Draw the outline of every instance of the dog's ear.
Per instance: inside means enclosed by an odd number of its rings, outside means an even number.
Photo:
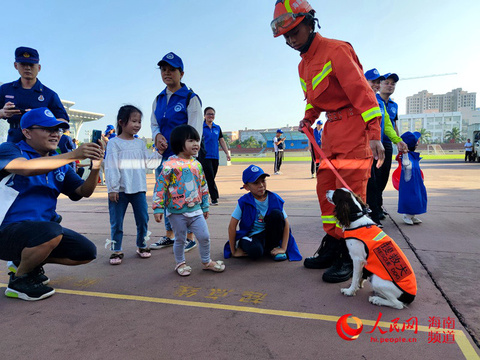
[[[350,215],[350,208],[348,202],[343,199],[340,201],[338,201],[335,207],[335,214],[337,219],[342,226],[348,227],[350,224],[349,213]]]

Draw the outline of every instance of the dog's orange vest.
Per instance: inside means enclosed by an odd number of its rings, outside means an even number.
[[[372,225],[350,230],[345,230],[344,235],[346,240],[352,238],[363,242],[367,248],[367,256],[365,268],[372,273],[385,280],[391,280],[402,290],[407,293],[415,296],[417,292],[417,287],[416,278],[412,268],[408,260],[405,255],[395,242],[385,233],[379,227]]]

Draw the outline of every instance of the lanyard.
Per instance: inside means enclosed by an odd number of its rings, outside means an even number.
[[[345,180],[341,177],[337,170],[331,162],[327,157],[323,151],[318,145],[314,138],[313,131],[314,130],[310,127],[304,127],[303,129],[305,134],[314,148],[320,155],[323,160],[324,160],[335,175],[345,188],[353,192],[350,187],[346,184]]]

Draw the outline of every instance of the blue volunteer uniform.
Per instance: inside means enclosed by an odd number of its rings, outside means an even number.
[[[6,103],[10,102],[14,103],[17,108],[24,109],[31,109],[43,107],[47,107],[53,113],[56,118],[61,118],[68,121],[69,119],[68,115],[57,94],[52,90],[45,86],[37,79],[35,85],[30,89],[24,89],[21,84],[21,80],[19,79],[16,81],[4,84],[0,86],[0,108],[3,108]],[[16,143],[23,139],[23,135],[20,128],[20,123],[21,115],[15,115],[6,120],[10,125],[10,129],[8,133],[8,137],[7,141]]]
[[[395,129],[395,121],[398,120],[398,104],[389,98],[388,102],[385,102],[378,92],[376,95],[378,103],[379,103],[380,110],[382,113],[382,142],[385,143],[391,143],[391,141],[385,133],[383,129],[384,129],[384,123],[383,123],[385,116],[384,112],[385,110],[386,109],[392,123],[392,125]],[[384,104],[384,106],[381,105]]]
[[[204,121],[203,128],[203,139],[205,147],[205,153],[206,151],[205,158],[208,159],[219,159],[219,139],[224,137],[220,127],[213,122],[211,129]]]
[[[70,197],[71,200],[80,200],[81,197],[77,195],[74,191],[85,182],[80,178],[70,166],[65,165],[57,169],[46,174],[34,176],[22,176],[17,174],[6,184],[19,192],[17,197],[7,212],[1,226],[2,228],[8,224],[29,221],[44,221],[48,222],[52,220],[56,217],[56,213],[57,197],[62,193]],[[22,156],[28,160],[41,157],[38,153],[24,141],[21,141],[17,144],[7,142],[0,145],[0,178],[4,178],[8,174],[4,169],[11,161]],[[57,152],[52,152],[49,156],[55,156]]]
[[[160,133],[169,141],[172,130],[177,126],[188,123],[187,103],[187,99],[190,99],[197,95],[184,84],[182,82],[182,87],[171,95],[167,105],[167,99],[166,88],[157,96],[157,103],[155,111],[155,117],[159,126]],[[174,154],[169,143],[168,147],[163,154],[163,158],[165,159]]]

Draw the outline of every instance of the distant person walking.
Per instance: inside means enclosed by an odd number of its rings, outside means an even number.
[[[38,51],[32,48],[24,47],[18,47],[15,51],[15,58],[14,67],[19,72],[20,78],[16,81],[4,84],[0,86],[0,119],[6,119],[10,126],[8,133],[7,141],[15,143],[20,142],[24,138],[20,124],[20,119],[25,112],[31,109],[42,107],[47,107],[53,114],[57,120],[68,122],[69,118],[67,113],[57,94],[52,90],[43,85],[37,77],[41,69]]]
[[[470,139],[467,139],[467,141],[464,146],[465,150],[465,162],[467,162],[467,158],[470,163],[473,159],[473,144],[472,144]]]
[[[283,131],[279,128],[276,133],[276,135],[273,139],[274,150],[275,154],[274,173],[274,175],[278,175],[282,173],[280,171],[282,163],[284,154],[284,142],[286,138],[284,137],[282,138]]]
[[[226,155],[227,161],[230,161],[230,157],[227,145],[224,139],[221,128],[213,122],[216,112],[212,107],[207,107],[204,111],[203,138],[203,142],[205,146],[204,154],[199,155],[198,159],[202,164],[208,186],[212,205],[214,206],[218,205],[219,192],[216,185],[215,180],[219,165],[219,143]]]
[[[313,144],[310,144],[311,158],[311,172],[312,178],[315,178],[320,164],[320,155],[316,152],[314,147]],[[320,120],[318,120],[315,128],[313,131],[314,137],[317,144],[321,149],[321,138],[323,130],[323,122]]]

